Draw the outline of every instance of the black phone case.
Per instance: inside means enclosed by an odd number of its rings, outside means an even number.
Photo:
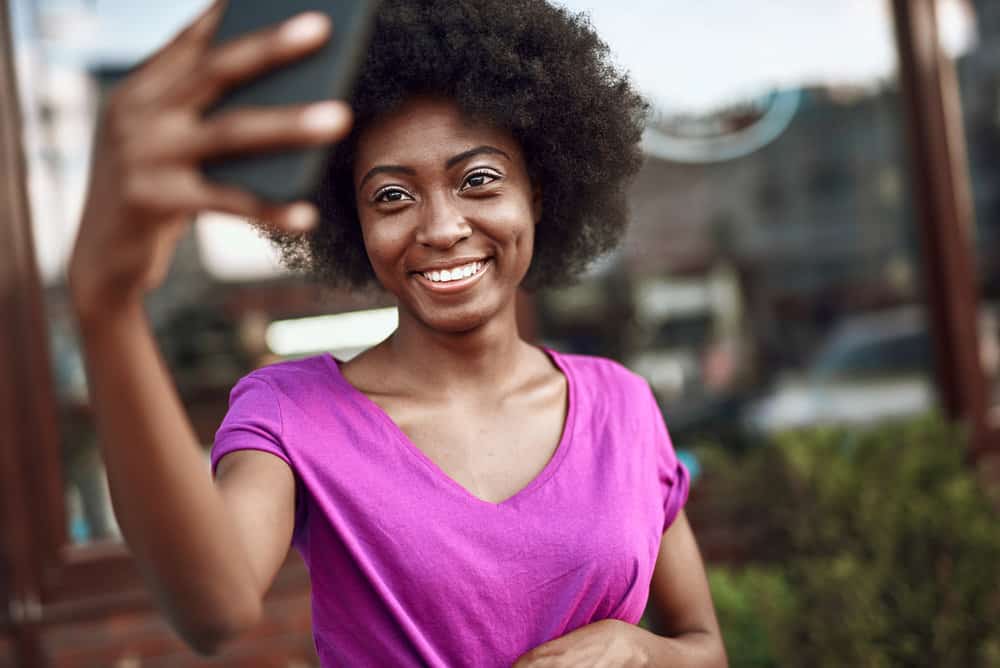
[[[301,59],[276,69],[231,90],[210,110],[208,114],[243,106],[295,105],[331,99],[348,99],[358,70],[365,55],[379,1],[373,0],[229,0],[214,39],[215,45],[280,22],[304,11],[319,11],[329,15],[333,24],[333,35],[321,49]],[[308,147],[235,156],[204,163],[203,171],[210,180],[250,191],[270,201],[287,202],[308,197],[317,186],[328,151],[327,147]]]

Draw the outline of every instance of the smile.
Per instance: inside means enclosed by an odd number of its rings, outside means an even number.
[[[435,283],[457,281],[471,276],[481,271],[485,263],[481,261],[477,261],[453,268],[436,271],[421,272],[421,275]]]
[[[422,285],[437,292],[449,292],[461,290],[475,282],[485,273],[489,265],[489,259],[476,261],[446,269],[418,272],[414,274]]]

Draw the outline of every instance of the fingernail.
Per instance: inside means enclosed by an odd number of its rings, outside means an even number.
[[[297,232],[304,232],[313,228],[316,224],[318,220],[318,213],[313,205],[303,203],[299,203],[291,206],[287,215],[287,225],[290,230]]]
[[[308,12],[297,16],[289,20],[282,28],[282,36],[290,42],[296,42],[312,41],[326,34],[329,20],[325,15],[317,12]]]
[[[322,132],[341,129],[345,120],[345,113],[342,105],[330,102],[324,102],[312,105],[302,113],[301,122],[305,129],[315,131]]]

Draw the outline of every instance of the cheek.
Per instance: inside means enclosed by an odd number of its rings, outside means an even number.
[[[476,212],[491,236],[520,246],[526,239],[530,241],[534,226],[534,222],[530,202],[519,197],[510,197],[496,200],[487,204]]]
[[[535,227],[532,225],[523,231],[519,242],[520,270],[520,280],[524,279],[528,272],[532,263],[534,251],[534,247]]]
[[[404,226],[388,224],[384,221],[377,223],[362,221],[362,235],[368,257],[380,280],[383,280],[383,271],[398,262],[405,250],[406,242],[403,232]]]
[[[531,208],[529,202],[516,202],[506,206],[502,218],[506,223],[505,227],[509,242],[517,251],[519,261],[530,262],[530,257],[533,247],[535,226]]]

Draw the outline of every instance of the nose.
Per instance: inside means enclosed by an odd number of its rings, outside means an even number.
[[[441,250],[447,250],[471,235],[472,229],[459,207],[446,196],[437,196],[428,200],[423,210],[419,226],[416,233],[416,240],[419,244]]]

